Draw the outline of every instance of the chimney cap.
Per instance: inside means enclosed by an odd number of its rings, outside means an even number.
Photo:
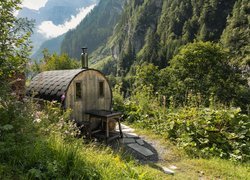
[[[83,47],[81,48],[83,52],[84,51],[88,49],[87,47]]]

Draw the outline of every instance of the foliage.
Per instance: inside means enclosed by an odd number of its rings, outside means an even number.
[[[113,92],[114,98],[114,103],[121,102],[121,98],[131,96],[131,93],[133,93],[136,91],[140,91],[145,87],[147,91],[146,85],[149,89],[152,89],[152,93],[155,93],[158,87],[159,76],[158,71],[159,73],[158,67],[150,63],[150,64],[145,63],[141,65],[134,66],[132,71],[135,71],[136,75],[128,75],[125,78],[119,77],[108,76],[111,83],[112,87],[114,87]],[[130,73],[133,74],[135,72]],[[116,99],[116,95],[118,99]]]
[[[250,143],[250,120],[249,115],[241,114],[240,109],[234,108],[229,108],[222,106],[215,105],[211,98],[211,106],[207,108],[200,105],[200,98],[192,95],[187,102],[186,106],[177,108],[171,106],[167,109],[159,104],[162,99],[153,95],[149,87],[144,86],[136,90],[129,99],[125,99],[122,107],[121,100],[119,104],[125,115],[127,121],[134,124],[139,127],[154,131],[157,134],[167,137],[173,141],[179,146],[185,149],[190,156],[209,158],[208,157],[216,156],[237,161],[246,161],[250,160]]]
[[[115,60],[117,68],[113,70],[112,74],[117,74],[120,76],[126,76],[127,74],[134,65],[142,64],[146,62],[151,63],[159,67],[159,69],[165,68],[168,64],[170,59],[176,54],[181,46],[196,40],[219,42],[224,29],[228,27],[230,23],[227,23],[227,18],[234,11],[240,12],[233,7],[237,3],[239,4],[240,0],[230,0],[226,1],[214,0],[210,0],[204,1],[200,0],[196,1],[192,0],[186,1],[179,0],[169,1],[162,1],[144,0],[146,1],[130,2],[125,3],[123,12],[114,29],[113,33],[107,41],[105,45],[101,46],[104,51],[94,52],[95,57],[104,57],[112,55]],[[240,25],[240,23],[235,25],[235,29],[240,28],[244,38],[248,38],[249,34],[246,25],[246,21],[248,5],[246,2],[242,4],[240,9],[244,10],[244,26]],[[238,56],[237,61],[242,58],[240,47],[238,46],[234,46],[230,49],[234,49]],[[234,35],[228,31],[228,39],[234,39]],[[244,40],[244,44],[248,41]]]
[[[151,64],[146,64],[141,66],[137,66],[136,71],[135,82],[132,87],[131,94],[128,98],[124,99],[121,89],[122,85],[115,86],[114,93],[114,104],[116,109],[124,112],[124,116],[127,121],[136,125],[141,128],[145,128],[172,140],[181,147],[185,149],[191,156],[206,157],[216,156],[237,161],[248,161],[250,157],[249,150],[250,146],[249,142],[250,138],[250,120],[249,115],[243,114],[239,108],[232,108],[229,106],[225,106],[225,101],[229,104],[232,100],[228,95],[224,100],[223,98],[227,95],[236,91],[232,91],[231,87],[235,88],[240,81],[236,80],[238,77],[234,70],[229,64],[226,59],[226,54],[221,47],[213,43],[195,42],[184,47],[176,57],[170,61],[170,66],[159,73],[158,68]],[[169,99],[166,98],[166,94],[157,93],[158,83],[160,83],[161,92],[165,92],[171,88],[176,87],[168,94]],[[177,96],[182,96],[182,106],[178,100]],[[181,94],[178,88],[184,88],[183,94]],[[216,91],[221,91],[221,88],[225,94],[221,95]],[[186,94],[184,93],[187,87],[191,90]],[[224,105],[218,103],[223,101]],[[165,102],[168,101],[167,107]],[[186,82],[185,78],[189,79]],[[180,86],[181,82],[184,85]]]
[[[125,110],[123,108],[124,98],[121,90],[122,86],[122,84],[120,83],[118,84],[116,84],[112,90],[113,94],[113,109],[116,110],[123,110],[121,111]]]
[[[114,104],[118,104],[117,109],[122,110],[127,121],[131,123],[143,120],[144,119],[150,119],[154,117],[155,115],[156,109],[158,108],[159,104],[157,100],[154,100],[153,87],[152,85],[146,86],[147,85],[142,85],[135,88],[137,89],[134,90],[129,98],[119,102],[120,101],[114,103]],[[113,99],[116,100],[118,99]]]
[[[248,1],[246,0],[237,0],[235,4],[232,13],[232,15],[228,17],[227,22],[227,26],[223,32],[221,39],[222,42],[224,46],[230,49],[232,63],[241,65],[241,66],[245,71],[250,65],[250,40],[249,36],[250,32],[249,25],[250,21],[249,17],[250,9],[250,5]]]
[[[56,70],[73,69],[79,68],[80,67],[80,63],[76,60],[75,59],[71,59],[67,54],[58,55],[54,53],[55,54],[50,55],[47,49],[44,49],[43,54],[43,59],[42,59],[40,64],[34,63],[36,64],[32,67],[36,67],[36,71],[39,72],[43,71]]]
[[[15,178],[20,179],[120,179],[121,177],[125,179],[151,179],[154,177],[162,178],[159,172],[150,168],[136,164],[132,159],[124,161],[120,154],[115,154],[107,147],[103,147],[96,144],[85,144],[81,138],[78,139],[79,135],[79,131],[70,119],[69,121],[70,111],[62,112],[60,105],[54,102],[51,103],[47,102],[43,105],[43,110],[39,110],[39,106],[31,101],[27,103],[18,103],[8,98],[4,99],[5,105],[1,100],[0,113],[1,117],[0,128],[0,179],[11,179]]]
[[[249,129],[250,127],[249,116],[240,114],[240,109],[233,109],[219,108],[215,109],[211,108],[203,108],[201,109],[189,107],[186,107],[181,109],[176,112],[168,114],[165,121],[162,125],[167,127],[162,129],[163,133],[165,128],[165,131],[168,135],[169,138],[173,138],[177,143],[178,145],[182,147],[189,152],[190,155],[196,155],[203,157],[218,156],[224,158],[229,158],[233,160],[240,161],[244,161],[249,160],[249,150],[250,146],[249,141],[250,135]]]
[[[205,104],[208,105],[210,95],[215,96],[218,101],[224,103],[229,103],[233,100],[238,98],[240,93],[242,92],[241,88],[248,90],[247,81],[243,79],[239,70],[236,66],[231,66],[228,59],[228,53],[221,47],[217,44],[209,42],[195,42],[186,45],[181,48],[179,53],[170,61],[170,65],[165,69],[163,69],[161,74],[162,92],[169,96],[167,97],[173,96],[176,102],[183,104],[189,93],[196,95],[199,94],[202,98]]]
[[[31,29],[32,25],[27,19],[19,19],[14,16],[14,12],[20,9],[20,5],[21,1],[17,0],[9,1],[5,0],[0,2],[0,79],[1,87],[11,76],[12,78],[14,74],[23,73],[25,69],[26,63],[28,59],[30,47],[29,37],[32,31]]]
[[[145,63],[139,66],[136,66],[135,84],[135,87],[137,87],[141,85],[150,86],[154,86],[152,87],[157,88],[159,79],[159,75],[158,74],[159,70],[157,66],[155,66],[152,64],[147,64]]]

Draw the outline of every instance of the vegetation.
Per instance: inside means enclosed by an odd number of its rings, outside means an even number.
[[[40,63],[38,63],[35,61],[33,65],[31,67],[31,73],[36,73],[44,71],[56,70],[71,69],[76,69],[80,67],[80,65],[79,61],[76,60],[71,58],[66,54],[58,55],[56,53],[52,54],[49,53],[47,49],[44,49],[43,52],[43,58]]]
[[[61,45],[61,53],[67,53],[71,58],[75,58],[79,59],[81,52],[81,47],[87,46],[90,53],[97,49],[98,47],[102,45],[106,42],[108,37],[112,34],[113,29],[119,18],[122,11],[123,0],[112,1],[114,0],[100,0],[99,4],[94,8],[86,18],[73,30],[67,32]]]
[[[115,87],[115,91],[114,102],[115,108],[123,111],[128,122],[135,124],[138,127],[154,131],[155,133],[172,140],[179,146],[185,149],[188,154],[195,157],[210,157],[217,156],[223,158],[239,161],[249,161],[250,156],[249,151],[250,146],[249,142],[250,134],[249,99],[249,88],[247,82],[243,80],[240,72],[237,72],[237,67],[230,65],[226,58],[227,54],[218,44],[207,42],[194,42],[182,47],[179,53],[170,60],[170,64],[167,68],[160,70],[152,64],[145,64],[136,68],[136,75],[132,78],[134,83],[131,88],[130,97],[124,100],[124,96],[118,95],[123,87],[120,85]],[[238,101],[238,104],[233,103]],[[239,105],[242,105],[240,110]],[[246,89],[243,91],[239,90]]]
[[[162,176],[159,172],[148,167],[138,165],[132,160],[123,161],[119,154],[113,154],[109,148],[101,147],[96,147],[93,145],[84,145],[81,139],[77,139],[78,132],[72,121],[69,121],[69,111],[63,113],[60,109],[60,106],[53,103],[44,104],[42,110],[38,106],[32,102],[25,102],[19,101],[9,90],[8,78],[14,71],[19,72],[25,71],[25,63],[29,53],[28,44],[28,35],[21,36],[21,32],[15,31],[19,28],[16,23],[17,19],[12,15],[14,10],[18,9],[20,1],[1,1],[0,7],[1,13],[1,40],[1,57],[1,83],[4,83],[0,90],[0,115],[1,119],[0,124],[0,179],[52,179],[56,178],[63,179],[117,179],[121,177],[134,179],[159,177]],[[9,20],[6,26],[5,20]],[[144,172],[146,167],[147,173]]]
[[[234,101],[236,106],[242,105],[241,108],[247,109],[243,105],[250,105],[249,99],[250,97],[249,90],[246,79],[242,77],[241,71],[239,70],[239,66],[231,65],[228,59],[229,53],[225,51],[222,47],[217,44],[209,42],[195,42],[182,47],[179,52],[169,63],[170,65],[166,68],[161,70],[160,78],[162,83],[161,93],[169,97],[172,96],[177,103],[184,103],[190,93],[193,95],[199,95],[206,106],[209,104],[209,100],[211,95],[215,97],[217,101],[226,104],[232,103]],[[248,91],[249,92],[244,94],[244,99],[239,100],[243,93]]]
[[[131,159],[123,161],[121,155],[113,153],[109,148],[91,144],[83,144],[82,139],[76,139],[79,133],[73,122],[69,120],[70,111],[62,113],[59,105],[52,103],[45,104],[43,110],[36,109],[38,106],[31,102],[27,104],[13,102],[13,99],[5,99],[6,107],[0,107],[1,122],[0,127],[1,131],[0,146],[0,175],[1,179],[11,179],[15,178],[20,179],[52,179],[56,178],[77,179],[119,179],[119,177],[140,179],[141,178],[151,179],[155,176],[159,178],[164,175],[148,167],[143,168]],[[144,172],[144,168],[147,168],[147,173]]]
[[[227,22],[227,26],[223,32],[221,40],[224,46],[230,49],[231,55],[232,63],[236,64],[240,64],[243,69],[245,69],[250,66],[248,65],[250,64],[249,51],[250,47],[249,46],[250,42],[249,37],[250,29],[248,28],[249,26],[249,11],[250,7],[249,3],[245,0],[240,0],[235,3],[232,14],[228,19]]]
[[[24,72],[26,63],[28,59],[29,51],[31,48],[28,39],[32,31],[31,28],[33,24],[25,19],[16,19],[14,15],[14,11],[19,9],[19,6],[20,0],[6,1],[6,0],[0,2],[0,47],[0,81],[1,87],[5,85],[7,79],[14,76],[16,74]]]
[[[246,77],[248,73],[249,50],[249,30],[248,26],[249,22],[249,3],[245,0],[237,0],[221,1],[217,0],[197,1],[190,0],[184,2],[180,0],[170,1],[160,1],[147,0],[138,2],[128,1],[124,4],[124,9],[116,25],[113,33],[101,47],[102,50],[96,50],[91,55],[93,64],[105,61],[106,57],[112,56],[112,62],[109,63],[114,65],[114,69],[108,74],[118,75],[124,77],[133,69],[133,66],[147,62],[155,65],[162,69],[168,66],[170,60],[179,52],[179,48],[184,45],[196,41],[204,41],[221,42],[223,46],[230,49],[229,53],[230,61],[240,66],[241,70],[245,72]]]
[[[211,99],[210,107],[205,107],[200,105],[201,97],[193,96],[195,95],[190,96],[185,106],[177,108],[174,107],[174,102],[172,98],[169,107],[160,106],[161,101],[160,96],[154,96],[152,88],[145,86],[141,86],[134,91],[130,99],[125,100],[120,96],[115,94],[115,107],[124,112],[127,121],[134,124],[138,127],[147,129],[152,131],[164,138],[170,139],[179,146],[185,149],[188,154],[192,157],[201,157],[205,158],[217,156],[238,161],[249,161],[250,156],[249,151],[250,146],[249,142],[250,134],[250,123],[249,116],[241,113],[240,109],[230,108],[222,106],[214,106],[213,100]],[[120,89],[116,87],[118,91]]]
[[[115,85],[114,90],[114,109],[123,111],[126,121],[134,126],[152,134],[165,143],[173,144],[178,146],[178,150],[171,146],[174,151],[182,151],[177,155],[179,160],[167,160],[181,166],[184,170],[173,178],[182,179],[188,177],[195,178],[200,177],[215,178],[249,178],[250,142],[250,127],[249,106],[250,94],[247,82],[248,74],[248,43],[247,26],[248,5],[245,0],[220,2],[216,0],[202,1],[159,1],[146,0],[131,2],[127,1],[120,21],[116,27],[114,36],[110,38],[108,46],[114,54],[108,55],[110,50],[99,48],[100,52],[105,52],[107,56],[103,64],[99,61],[97,66],[105,66],[106,72],[112,74],[110,78]],[[30,51],[29,38],[31,31],[31,23],[23,19],[18,19],[13,15],[14,11],[19,9],[20,0],[0,1],[0,84],[0,179],[164,179],[169,178],[152,164],[142,165],[122,152],[115,153],[108,147],[104,147],[95,143],[86,143],[82,138],[75,124],[70,119],[70,110],[62,111],[59,104],[44,102],[38,105],[30,100],[26,101],[15,96],[15,88],[11,88],[12,84],[19,80],[18,75],[26,71],[26,65]],[[60,55],[50,54],[45,49],[42,64],[36,66],[36,71],[77,68],[79,64],[71,59],[65,54]],[[237,35],[235,42],[230,34],[231,30]],[[99,35],[106,38],[107,31],[103,30]],[[120,7],[119,2],[108,1],[115,4]],[[222,41],[223,48],[216,42]],[[142,28],[143,24],[151,28]],[[128,30],[128,35],[124,34],[124,30]],[[112,75],[122,75],[116,78]],[[74,43],[69,46],[75,48]],[[211,40],[215,42],[202,42]],[[118,46],[109,45],[114,43]],[[199,169],[200,165],[204,172]],[[96,35],[94,30],[92,35]]]

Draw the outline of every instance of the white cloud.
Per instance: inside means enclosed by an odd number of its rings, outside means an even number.
[[[35,0],[35,3],[34,0],[23,0],[22,5],[24,7],[26,7],[30,9],[39,10],[42,6],[43,8],[48,0]]]
[[[83,8],[80,9],[78,14],[75,16],[71,16],[71,19],[63,24],[57,25],[53,24],[53,22],[51,21],[45,21],[41,23],[42,24],[38,26],[38,32],[42,34],[47,38],[52,38],[56,37],[65,33],[69,30],[75,28],[85,17],[95,6],[96,4],[90,6],[89,7]]]

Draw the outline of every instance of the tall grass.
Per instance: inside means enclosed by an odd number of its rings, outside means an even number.
[[[73,122],[69,120],[70,112],[62,112],[59,105],[55,103],[49,103],[44,106],[42,110],[37,108],[37,105],[32,102],[24,103],[20,103],[11,99],[5,99],[5,106],[0,105],[0,115],[1,119],[0,124],[0,179],[108,179],[153,179],[155,176],[158,179],[164,179],[164,175],[158,171],[146,166],[139,165],[133,158],[124,160],[122,154],[113,152],[109,147],[93,144],[86,144],[81,138],[77,138],[79,132]]]

